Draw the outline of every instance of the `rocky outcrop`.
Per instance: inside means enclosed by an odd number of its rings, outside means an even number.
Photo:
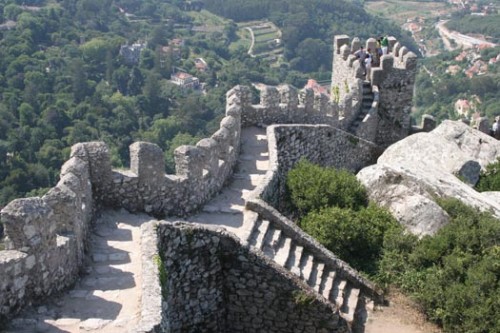
[[[498,193],[478,193],[472,186],[478,181],[480,170],[500,157],[500,141],[495,139],[460,122],[445,121],[432,132],[415,134],[389,147],[379,158],[377,164],[365,168],[358,173],[357,177],[367,187],[371,199],[389,208],[396,218],[412,232],[419,235],[432,234],[448,222],[448,216],[435,202],[435,197],[454,197],[469,205],[478,207],[482,210],[488,210],[500,218],[500,204]]]

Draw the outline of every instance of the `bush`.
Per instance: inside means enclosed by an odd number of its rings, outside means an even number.
[[[469,207],[455,199],[439,200],[439,203],[451,217],[451,222],[436,233],[433,237],[427,236],[419,240],[412,236],[387,234],[384,244],[383,258],[380,263],[380,276],[384,282],[393,282],[412,294],[422,306],[428,317],[442,326],[446,332],[461,333],[487,333],[500,332],[500,266],[500,221],[488,213]]]
[[[362,208],[357,211],[350,209],[342,209],[338,207],[325,208],[318,212],[314,211],[310,213],[301,220],[300,225],[305,231],[316,239],[328,249],[357,269],[362,270],[370,274],[376,272],[379,260],[381,256],[385,233],[389,231],[396,233],[401,233],[401,228],[398,223],[386,209],[378,207],[372,204],[366,208]]]
[[[312,211],[334,206],[342,208],[348,208],[356,210],[368,204],[368,196],[362,184],[358,181],[354,175],[345,170],[337,170],[333,168],[324,168],[313,164],[305,160],[301,160],[288,174],[287,179],[287,186],[293,203],[302,216]]]
[[[500,191],[500,156],[495,163],[490,164],[486,167],[486,171],[482,172],[481,173],[479,181],[476,186],[476,189],[481,192],[488,191]]]

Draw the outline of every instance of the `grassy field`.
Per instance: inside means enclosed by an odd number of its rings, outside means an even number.
[[[424,17],[428,18],[442,15],[448,7],[447,3],[439,2],[421,2],[415,1],[393,0],[385,0],[381,1],[375,1],[365,2],[365,6],[367,11],[388,19],[393,21],[401,25],[406,22],[407,18],[420,17]]]
[[[200,11],[192,11],[188,12],[188,15],[194,19],[194,24],[196,25],[211,26],[216,27],[223,26],[229,22],[225,19],[221,17],[211,13],[206,10],[202,10]]]
[[[251,29],[255,38],[255,44],[253,48],[253,56],[265,59],[270,62],[271,66],[278,64],[283,61],[283,47],[270,41],[281,38],[281,32],[273,23],[266,21],[251,21],[249,22],[242,22],[238,23],[238,30],[237,34],[239,38],[229,46],[231,50],[235,50],[240,47],[243,47],[248,50],[251,45],[251,34],[249,29]]]
[[[237,32],[238,39],[230,44],[229,47],[230,50],[233,51],[239,48],[239,47],[243,47],[246,51],[250,48],[251,43],[251,39],[250,32],[246,29],[242,29],[240,28]]]

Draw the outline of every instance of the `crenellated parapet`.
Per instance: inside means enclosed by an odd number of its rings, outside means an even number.
[[[0,323],[9,313],[14,312],[31,301],[52,294],[65,288],[74,283],[84,259],[84,250],[95,208],[95,202],[92,188],[88,154],[83,150],[81,145],[75,145],[72,150],[71,157],[61,168],[60,182],[41,198],[31,198],[17,199],[8,204],[1,212],[1,218],[7,238],[6,251],[0,251]]]
[[[172,175],[165,174],[164,153],[157,145],[145,142],[135,142],[130,147],[130,170],[112,170],[109,149],[104,142],[91,142],[75,144],[72,148],[70,158],[61,168],[61,178],[57,185],[41,198],[29,198],[13,200],[1,212],[1,220],[5,227],[7,251],[0,251],[0,324],[9,315],[36,299],[52,294],[69,286],[75,282],[83,263],[84,253],[95,212],[100,207],[111,207],[124,208],[130,211],[143,211],[157,216],[170,215],[185,215],[197,209],[222,188],[235,166],[240,149],[241,111],[250,101],[249,88],[237,86],[227,93],[227,110],[218,130],[211,137],[200,140],[195,146],[181,146],[175,152],[176,173]]]
[[[413,90],[417,68],[417,56],[402,45],[393,37],[389,37],[389,43],[388,54],[381,56],[379,63],[375,62],[367,76],[363,75],[364,69],[360,61],[354,54],[362,45],[361,41],[357,38],[350,39],[347,35],[334,36],[331,99],[339,103],[341,107],[340,122],[347,128],[352,124],[352,120],[362,113],[362,104],[357,104],[352,101],[359,101],[363,99],[363,90],[354,90],[348,88],[359,86],[364,83],[369,83],[371,87],[378,89],[379,102],[377,112],[371,112],[372,117],[377,116],[379,121],[374,121],[377,127],[374,131],[376,135],[373,140],[378,145],[385,147],[409,135],[411,131],[410,114],[412,104]],[[365,50],[371,49],[372,55],[375,55],[377,43],[373,37],[366,41],[364,46]]]
[[[338,122],[338,106],[331,102],[326,95],[315,95],[313,90],[308,88],[300,90],[290,85],[271,86],[261,85],[256,87],[260,92],[260,99],[258,104],[254,105],[248,104],[243,107],[242,118],[242,126],[265,125],[280,123],[298,124],[305,123],[311,124],[318,123],[325,123],[336,126]]]

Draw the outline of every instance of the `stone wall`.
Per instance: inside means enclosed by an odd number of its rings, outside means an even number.
[[[62,166],[61,179],[56,186],[41,198],[17,199],[7,205],[1,212],[1,219],[5,227],[7,251],[0,251],[0,324],[10,312],[14,312],[32,300],[46,296],[63,289],[75,282],[83,262],[87,236],[94,211],[94,201],[89,177],[88,156],[84,154],[78,154],[78,145],[73,147],[70,159]]]
[[[236,237],[223,230],[216,230],[179,223],[160,223],[157,228],[160,255],[168,278],[164,281],[163,328],[167,332],[249,332],[348,332],[347,323],[340,316],[338,310],[322,298],[316,295],[313,290],[290,273],[265,257],[262,253],[241,245]]]
[[[315,124],[319,123],[334,126],[338,126],[338,105],[329,101],[327,95],[315,95],[312,89],[307,89],[299,90],[290,85],[270,86],[261,85],[257,87],[260,91],[260,99],[259,104],[255,105],[247,104],[242,106],[242,127],[258,125],[285,124]],[[247,89],[245,101],[251,101],[250,90]]]
[[[269,146],[270,170],[266,176],[266,181],[256,191],[263,199],[279,209],[284,205],[282,203],[285,199],[285,183],[286,175],[301,158],[305,158],[311,162],[319,165],[345,169],[355,172],[368,165],[376,163],[376,159],[382,152],[376,145],[336,128],[326,125],[274,125],[267,128],[267,134]]]
[[[373,87],[377,87],[379,94],[379,108],[377,114],[378,119],[375,142],[379,145],[385,147],[409,135],[411,130],[410,115],[413,93],[413,86],[415,81],[417,66],[417,59],[416,55],[403,46],[394,38],[390,37],[389,53],[381,57],[380,66],[372,68],[370,75],[367,79]],[[349,101],[360,101],[362,97],[361,90],[348,87],[358,87],[364,78],[362,74],[363,70],[354,54],[362,45],[359,39],[355,38],[351,41],[348,35],[338,35],[334,37],[332,79],[332,100],[337,99],[348,105],[340,108],[345,110],[341,115],[340,122],[344,124],[344,129],[360,111],[361,104]],[[369,48],[374,52],[376,41],[371,38],[366,41],[365,49]]]
[[[212,196],[221,189],[227,179],[231,174],[237,159],[240,145],[242,96],[245,97],[246,87],[235,87],[227,93],[227,102],[226,117],[222,119],[220,129],[209,138],[202,139],[194,146],[182,146],[176,149],[174,153],[176,168],[176,173],[172,175],[165,174],[165,169],[163,152],[157,145],[145,142],[136,142],[130,146],[130,170],[111,170],[109,152],[104,143],[89,143],[83,144],[85,150],[92,152],[97,158],[91,162],[92,178],[92,183],[101,203],[106,206],[125,208],[130,211],[142,211],[157,216],[177,215],[184,216],[197,209]]]

